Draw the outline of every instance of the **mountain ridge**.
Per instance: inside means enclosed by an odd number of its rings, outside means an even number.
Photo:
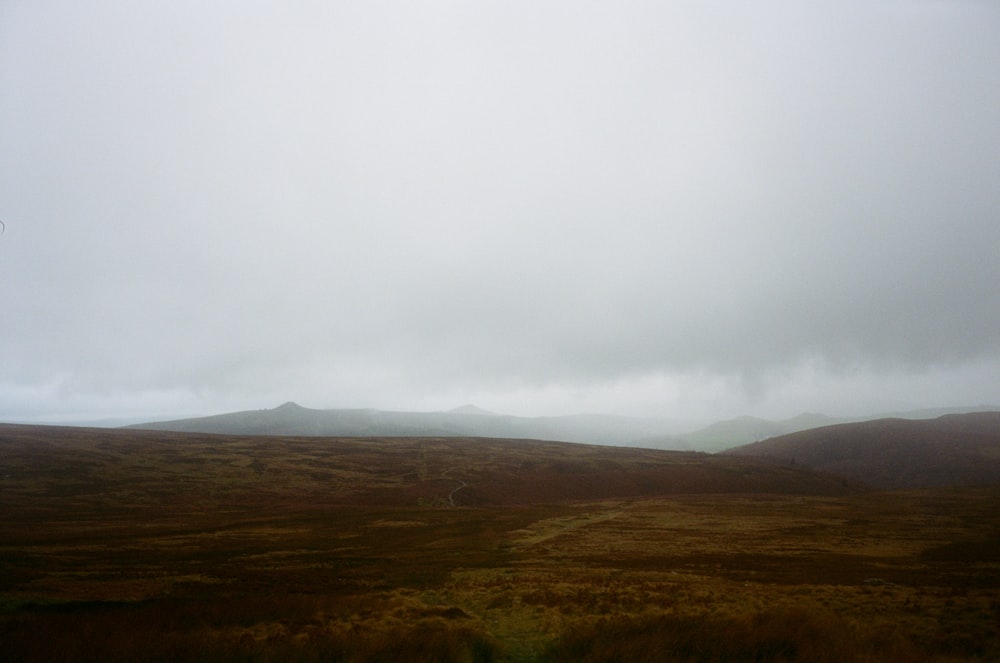
[[[485,416],[502,416],[497,413],[486,410],[470,403],[452,409],[447,411],[448,414],[459,414]]]
[[[536,439],[616,446],[632,446],[635,440],[664,434],[677,429],[677,424],[668,420],[633,418],[614,415],[570,415],[550,417],[520,417],[490,412],[469,404],[446,412],[412,412],[371,409],[312,409],[288,402],[276,408],[233,412],[200,417],[132,424],[122,428],[185,432],[228,434],[328,436],[333,437],[402,436],[457,437],[489,437],[519,439]]]
[[[720,421],[690,432],[683,432],[680,423],[669,419],[641,418],[616,415],[586,414],[540,417],[521,417],[490,412],[470,403],[445,412],[410,412],[364,408],[340,409],[311,409],[289,401],[271,409],[247,410],[206,416],[131,424],[123,428],[187,432],[252,435],[299,435],[333,437],[416,436],[451,437],[461,436],[533,439],[670,450],[717,452],[773,437],[824,426],[885,418],[890,415],[850,418],[837,418],[815,413],[803,413],[789,419],[775,421],[748,416]],[[897,413],[903,419],[927,418],[924,413],[959,414],[976,410],[958,407]]]

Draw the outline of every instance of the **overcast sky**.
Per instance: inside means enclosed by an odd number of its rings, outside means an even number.
[[[276,406],[289,399],[314,408],[450,409],[468,402],[518,416],[599,411],[707,420],[745,414],[782,418],[804,411],[845,414],[948,405],[1000,404],[1000,4],[991,0],[727,1],[260,1],[0,0],[0,283],[0,420],[40,421],[181,416]]]

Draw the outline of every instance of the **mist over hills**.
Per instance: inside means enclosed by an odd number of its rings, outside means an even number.
[[[637,446],[656,448],[689,449],[710,452],[717,452],[783,435],[832,425],[854,423],[890,418],[913,420],[925,420],[951,414],[997,411],[995,406],[980,405],[968,407],[933,408],[850,417],[834,417],[817,413],[804,413],[791,418],[776,421],[749,416],[719,421],[697,430],[659,438],[653,438],[637,441]]]
[[[779,436],[729,450],[726,454],[776,460],[842,476],[883,489],[991,485],[1000,484],[1000,412],[977,412],[944,415],[934,419],[916,420],[889,418],[821,427]]]
[[[750,416],[745,416],[716,422],[698,430],[666,437],[641,440],[641,446],[696,449],[701,451],[716,452],[732,447],[788,433],[841,422],[842,420],[819,414],[802,414],[794,418],[776,421]]]
[[[205,417],[135,424],[126,428],[224,434],[329,436],[334,437],[395,436],[526,438],[618,446],[631,445],[635,440],[656,437],[667,441],[658,448],[684,449],[684,442],[678,441],[671,447],[669,435],[678,430],[678,424],[668,419],[648,419],[611,415],[577,415],[546,417],[520,417],[492,413],[472,405],[467,405],[445,412],[408,412],[371,409],[311,409],[289,402],[276,408],[222,414]]]
[[[699,451],[776,462],[787,467],[801,467],[879,489],[1000,485],[1000,411],[974,411],[975,407],[925,410],[859,421],[847,421],[818,414],[806,414],[780,421],[743,417],[722,421],[689,433],[658,433],[676,424],[672,421],[601,415],[526,418],[496,414],[468,405],[445,412],[399,412],[370,409],[318,410],[287,403],[277,408],[135,425],[127,428],[177,432],[235,435],[344,437],[401,437],[525,439],[679,451]]]
[[[312,409],[288,402],[276,408],[235,412],[203,417],[133,424],[126,428],[184,432],[253,435],[291,435],[344,437],[387,436],[484,437],[534,439],[618,446],[630,446],[669,450],[691,450],[716,452],[774,437],[825,426],[890,417],[906,419],[927,419],[944,415],[997,409],[987,406],[945,408],[851,418],[836,418],[814,413],[805,413],[789,419],[774,421],[749,416],[716,422],[698,430],[684,432],[682,423],[669,419],[643,418],[613,415],[589,414],[543,417],[522,417],[494,413],[469,404],[444,412],[408,412],[373,409]]]

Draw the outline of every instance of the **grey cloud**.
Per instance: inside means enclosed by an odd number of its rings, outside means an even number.
[[[474,7],[459,3],[302,3],[280,8],[173,3],[156,9],[127,3],[6,5],[0,13],[0,215],[9,227],[0,240],[0,274],[8,340],[0,350],[3,389],[28,403],[8,412],[59,410],[70,396],[95,409],[134,393],[134,407],[179,407],[296,398],[320,407],[342,404],[404,407],[475,392],[508,404],[547,393],[558,406],[618,407],[628,397],[682,409],[685,389],[723,407],[754,409],[799,383],[829,403],[846,376],[869,376],[873,393],[905,374],[922,386],[906,398],[1000,398],[973,368],[1000,359],[1000,222],[1000,163],[998,10],[988,3],[883,2],[816,7],[782,5],[510,3]],[[953,386],[935,392],[927,374]]]

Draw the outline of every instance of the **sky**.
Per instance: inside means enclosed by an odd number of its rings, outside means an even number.
[[[260,1],[0,0],[0,421],[144,420],[273,407],[291,399],[306,407],[444,410],[466,404],[520,416],[599,412],[705,421],[746,414],[782,419],[805,411],[844,415],[941,406],[1000,404],[1000,5],[990,0],[705,1],[469,0]]]

